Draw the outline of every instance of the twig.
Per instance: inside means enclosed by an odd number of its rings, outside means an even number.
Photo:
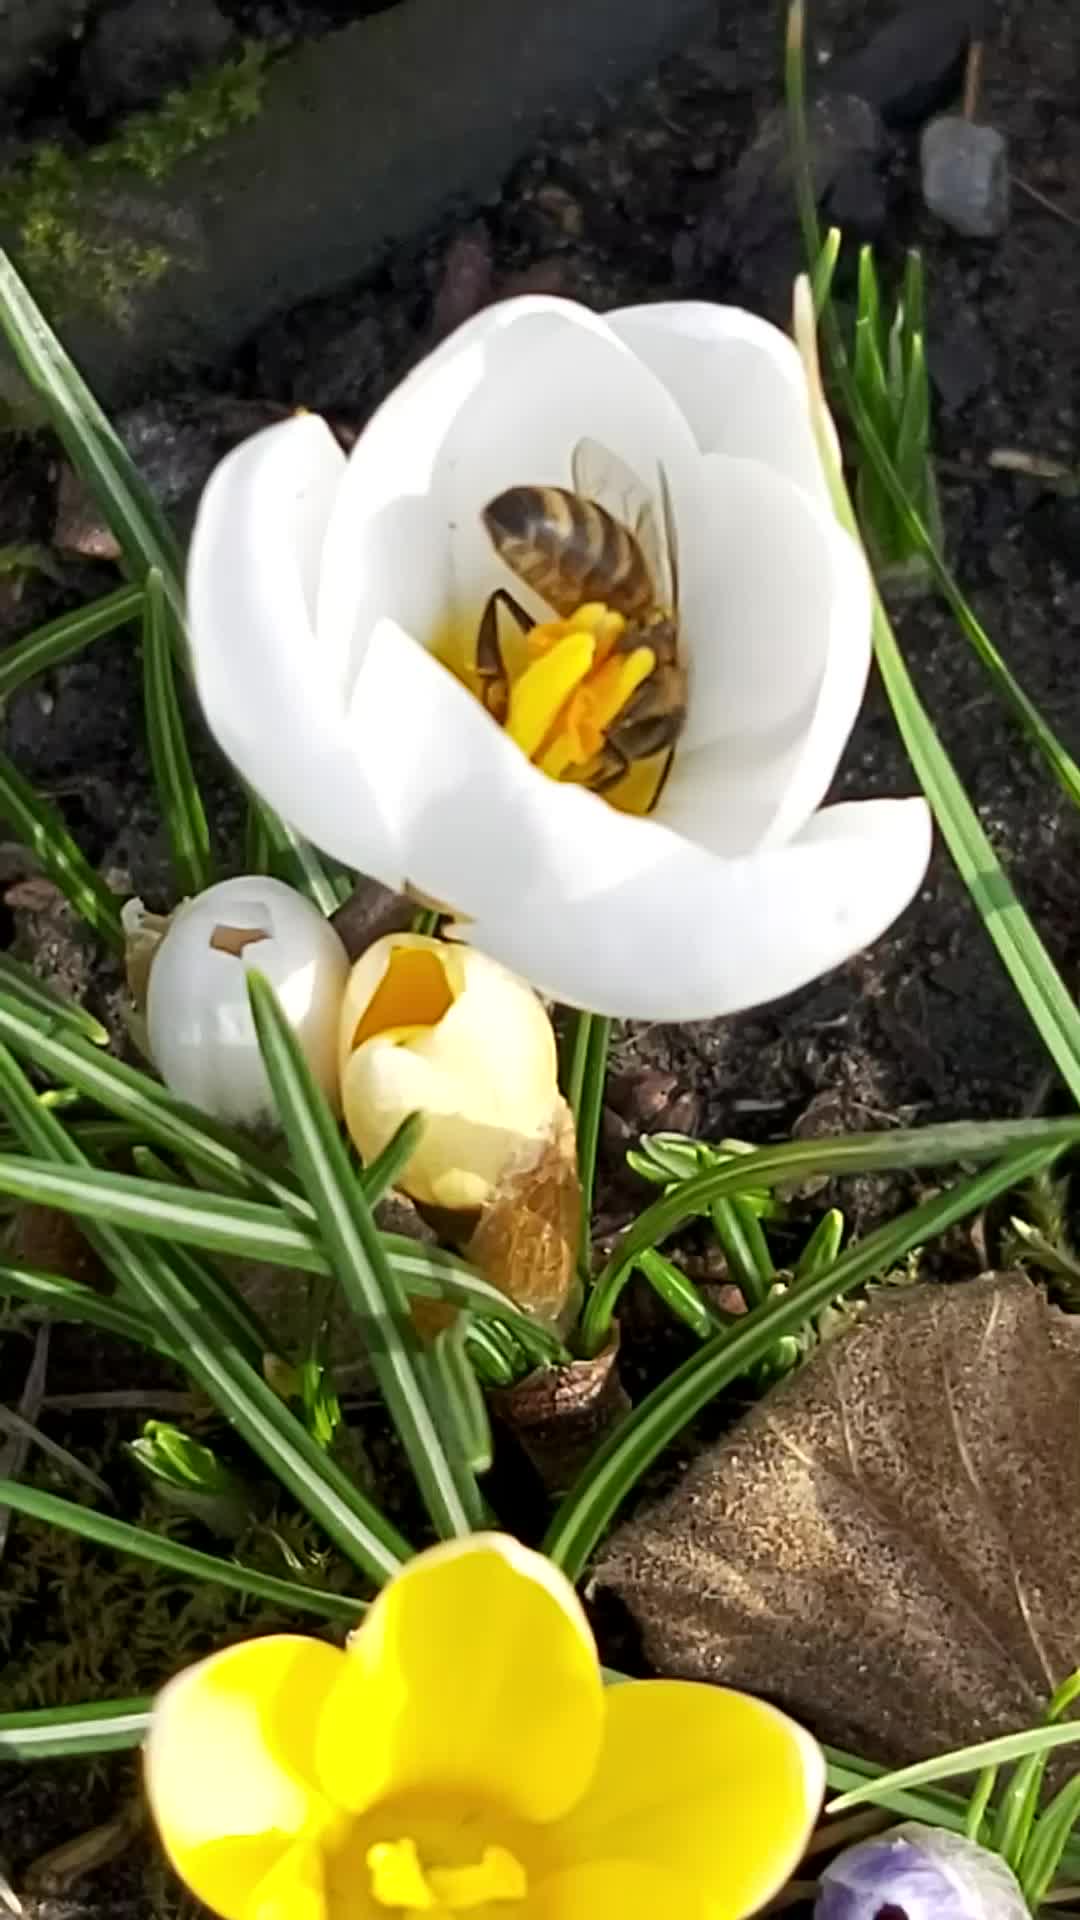
[[[971,40],[967,58],[962,111],[964,119],[970,122],[974,121],[978,106],[981,85],[983,58],[983,43],[980,39]]]
[[[180,1391],[130,1389],[47,1396],[42,1403],[43,1408],[50,1411],[76,1412],[87,1411],[140,1411],[194,1414],[204,1411],[205,1403],[198,1396]]]
[[[6,1430],[12,1437],[11,1445],[19,1444],[24,1450],[17,1471],[21,1472],[25,1463],[25,1450],[36,1445],[41,1451],[91,1486],[97,1492],[112,1502],[114,1497],[106,1483],[67,1449],[47,1436],[31,1422],[18,1413],[0,1407],[0,1430]]]
[[[19,1405],[18,1417],[30,1424],[37,1418],[43,1397],[48,1363],[50,1330],[47,1323],[38,1328],[33,1355]],[[17,1479],[23,1472],[29,1452],[30,1438],[24,1433],[13,1434],[0,1454],[0,1473],[4,1478]],[[5,1551],[11,1523],[11,1509],[3,1506],[0,1510],[0,1559]]]
[[[1043,208],[1074,228],[1080,229],[1080,218],[1067,211],[1021,177],[1013,173],[1010,177],[1011,184],[1020,189]]]

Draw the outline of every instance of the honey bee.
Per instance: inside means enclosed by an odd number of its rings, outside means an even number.
[[[578,777],[597,793],[617,783],[633,764],[668,750],[661,786],[687,715],[687,673],[680,656],[676,538],[669,489],[662,466],[658,468],[658,503],[626,464],[598,442],[584,439],[574,449],[571,465],[572,488],[514,485],[491,501],[482,512],[484,526],[500,559],[560,617],[569,617],[582,604],[600,600],[627,620],[618,651],[649,646],[657,663],[615,719],[601,751]],[[500,612],[507,613],[526,631],[534,624],[526,612],[504,588],[490,595],[477,634],[477,666],[485,706],[501,723],[509,705],[509,682],[499,636]]]

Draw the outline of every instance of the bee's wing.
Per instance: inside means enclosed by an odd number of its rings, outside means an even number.
[[[571,460],[572,485],[576,493],[599,504],[632,531],[639,544],[659,600],[674,607],[676,573],[672,543],[673,525],[666,480],[660,468],[662,512],[658,513],[656,500],[632,468],[610,449],[596,440],[585,438],[576,443]]]

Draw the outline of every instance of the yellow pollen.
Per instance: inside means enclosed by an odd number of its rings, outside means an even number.
[[[528,1891],[525,1870],[510,1851],[499,1846],[488,1846],[477,1864],[454,1867],[422,1867],[414,1840],[407,1837],[394,1842],[381,1842],[370,1847],[365,1858],[371,1875],[371,1894],[378,1905],[405,1913],[425,1912],[437,1916],[486,1908],[491,1902],[522,1901]]]
[[[602,750],[608,730],[632,696],[655,668],[656,658],[652,648],[640,647],[627,654],[613,656],[597,669],[576,689],[559,721],[558,728],[537,762],[542,771],[558,779],[571,767],[586,765]]]

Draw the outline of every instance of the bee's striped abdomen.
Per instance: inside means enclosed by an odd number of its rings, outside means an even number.
[[[566,618],[585,602],[600,601],[629,618],[644,613],[655,602],[655,589],[639,545],[633,534],[598,504],[559,487],[514,486],[492,500],[483,512],[484,524],[501,559],[560,615]]]

